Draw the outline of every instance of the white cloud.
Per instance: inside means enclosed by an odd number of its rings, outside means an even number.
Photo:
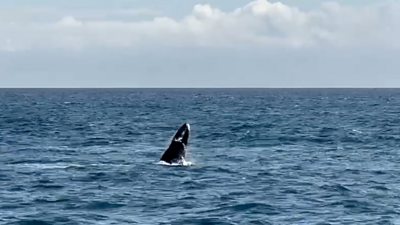
[[[191,47],[195,46],[216,47],[232,47],[243,46],[262,47],[277,46],[298,48],[312,46],[338,46],[345,47],[349,46],[400,47],[397,40],[400,40],[400,9],[399,4],[390,3],[357,7],[344,6],[337,3],[324,4],[318,9],[310,11],[304,11],[279,2],[273,3],[266,0],[256,0],[244,6],[229,12],[225,12],[209,5],[195,5],[190,13],[182,19],[176,19],[168,17],[155,17],[149,20],[122,20],[87,18],[75,16],[60,16],[57,21],[21,21],[1,20],[0,25],[0,51],[15,51],[29,49],[51,49],[58,48],[73,49],[96,48],[101,47],[120,48],[144,46],[168,46]]]
[[[80,21],[79,21],[73,17],[69,16],[63,18],[60,20],[58,24],[62,26],[69,27],[80,27],[84,24]]]

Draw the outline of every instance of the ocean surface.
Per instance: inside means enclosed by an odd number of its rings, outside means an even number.
[[[0,224],[40,225],[111,224],[318,224],[400,224],[400,89],[0,89]],[[157,164],[175,132],[185,121],[191,124],[191,137],[188,145],[190,166],[168,166]]]

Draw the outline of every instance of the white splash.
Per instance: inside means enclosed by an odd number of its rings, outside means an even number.
[[[183,159],[183,160],[180,161],[175,163],[169,163],[164,161],[160,161],[156,164],[167,166],[190,166],[194,165],[191,161],[187,161]]]

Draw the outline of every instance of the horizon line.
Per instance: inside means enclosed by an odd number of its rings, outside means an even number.
[[[355,87],[346,86],[342,87],[0,87],[0,89],[400,89],[400,87]]]

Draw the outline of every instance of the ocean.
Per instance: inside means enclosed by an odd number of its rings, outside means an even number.
[[[400,224],[400,89],[0,89],[0,224],[40,225],[111,224],[317,224]],[[158,163],[175,132],[185,121],[191,124],[191,135],[188,147],[188,159],[192,166],[165,166]]]

